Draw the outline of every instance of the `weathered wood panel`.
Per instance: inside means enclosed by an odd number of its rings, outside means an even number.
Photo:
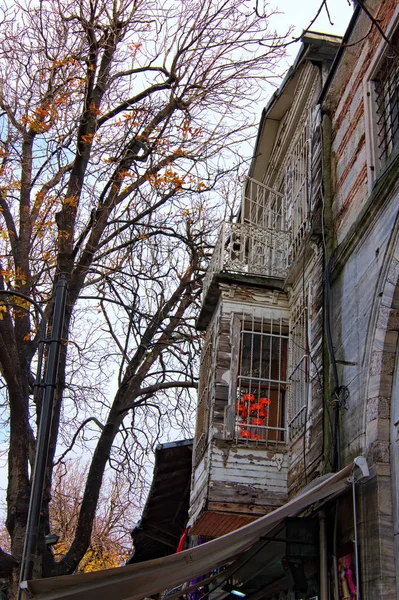
[[[242,496],[245,488],[249,494],[245,496],[250,504],[254,503],[258,494],[266,503],[268,493],[273,494],[278,493],[283,495],[287,493],[287,482],[288,460],[287,454],[281,453],[273,453],[261,448],[251,448],[232,446],[227,443],[221,448],[214,444],[212,448],[210,471],[210,487],[219,483],[228,484],[229,488],[224,487],[226,491],[237,485],[237,495],[236,502]],[[217,500],[221,502],[220,492],[221,488],[219,485]],[[231,500],[229,493],[225,501]],[[213,495],[210,489],[209,496]]]
[[[208,451],[198,464],[193,470],[191,485],[190,503],[189,512],[189,525],[196,521],[199,515],[206,505],[208,493],[208,486],[209,472],[208,467],[209,461],[208,457],[209,447]]]
[[[213,481],[210,485],[209,494],[209,498],[210,502],[223,504],[227,510],[227,506],[241,506],[244,512],[257,512],[261,515],[264,507],[271,506],[280,506],[287,498],[286,492],[272,492],[268,489],[263,489],[249,485],[243,485],[238,483],[222,482]],[[228,510],[235,510],[234,508]]]

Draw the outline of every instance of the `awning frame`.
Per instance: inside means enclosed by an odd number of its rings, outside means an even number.
[[[115,600],[140,600],[174,587],[208,573],[214,569],[228,563],[250,548],[264,535],[268,534],[287,517],[296,516],[309,506],[322,500],[330,499],[346,490],[350,483],[348,479],[356,465],[351,463],[340,471],[325,477],[310,489],[303,491],[283,506],[235,531],[201,545],[173,555],[136,564],[102,571],[28,581],[23,583],[23,589],[29,597],[38,600],[99,600],[111,598]]]

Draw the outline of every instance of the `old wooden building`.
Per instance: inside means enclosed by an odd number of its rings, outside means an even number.
[[[309,33],[303,39],[302,49],[279,90],[275,93],[262,115],[254,156],[243,190],[243,201],[238,222],[223,224],[204,283],[203,303],[197,326],[205,332],[201,363],[189,523],[192,535],[211,537],[223,535],[283,505],[305,485],[331,468],[325,453],[324,413],[323,324],[323,282],[325,247],[322,182],[322,139],[320,109],[317,104],[340,41],[333,36]]]
[[[312,482],[349,464],[359,455],[366,457],[370,474],[357,485],[357,501],[348,494],[305,513],[312,518],[323,516],[323,536],[318,538],[318,592],[311,586],[297,598],[328,597],[399,598],[398,469],[399,377],[398,373],[399,277],[399,9],[397,0],[372,0],[364,7],[357,5],[342,44],[340,39],[310,32],[304,36],[302,49],[282,84],[263,111],[251,167],[243,188],[243,202],[237,221],[224,224],[207,272],[198,327],[205,332],[200,374],[189,520],[192,536],[219,537],[282,506]],[[259,598],[287,597],[296,593],[295,583],[280,574],[281,586],[276,586],[274,578],[264,578]],[[357,572],[347,593],[346,571],[356,568]],[[288,550],[274,547],[275,557],[284,561]],[[252,579],[244,568],[241,581]]]

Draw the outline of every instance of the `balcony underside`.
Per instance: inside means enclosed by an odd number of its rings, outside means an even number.
[[[206,329],[211,319],[219,299],[221,291],[219,284],[239,285],[258,288],[284,291],[284,278],[233,272],[224,270],[223,271],[214,273],[212,278],[207,288],[205,297],[203,299],[201,309],[197,320],[196,327],[200,332]]]
[[[259,517],[225,513],[218,511],[205,511],[194,525],[190,529],[190,535],[196,535],[208,538],[214,538],[219,537],[246,525]]]
[[[237,529],[276,509],[288,501],[286,493],[269,492],[251,489],[245,489],[243,485],[232,485],[224,486],[219,484],[215,489],[210,489],[206,508],[192,525],[191,530],[191,535],[200,535],[208,538],[219,537]],[[211,500],[212,496],[219,499]]]

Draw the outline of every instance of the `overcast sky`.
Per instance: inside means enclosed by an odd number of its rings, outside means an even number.
[[[271,28],[276,29],[279,34],[284,33],[291,24],[295,27],[292,37],[296,37],[300,36],[303,30],[309,27],[312,20],[315,16],[321,4],[322,0],[267,0],[270,8],[276,8],[281,14],[273,16],[271,23]],[[353,5],[348,3],[348,0],[327,0],[332,25],[329,21],[325,8],[323,8],[318,18],[311,26],[311,30],[323,33],[327,33],[342,36],[345,32],[353,13]],[[287,58],[280,72],[283,76],[285,72],[293,62],[300,49],[300,41],[289,46]],[[255,110],[258,118],[260,118],[261,112],[264,107],[275,90],[275,88],[266,86],[264,95],[257,104]],[[251,147],[250,154],[252,154],[252,142]],[[249,0],[254,3],[257,0]],[[259,1],[259,6],[263,3]]]
[[[274,18],[273,23],[276,22],[276,28],[279,30],[290,24],[295,25],[295,35],[299,36],[303,29],[307,28],[315,15],[321,3],[321,0],[271,0],[269,5],[278,7],[282,14]],[[348,5],[348,0],[328,0],[328,6],[333,26],[329,22],[326,12],[324,8],[316,21],[312,26],[311,29],[318,32],[331,33],[337,35],[343,35],[353,12],[352,5]],[[292,51],[294,57],[297,52],[297,48],[294,47]]]

